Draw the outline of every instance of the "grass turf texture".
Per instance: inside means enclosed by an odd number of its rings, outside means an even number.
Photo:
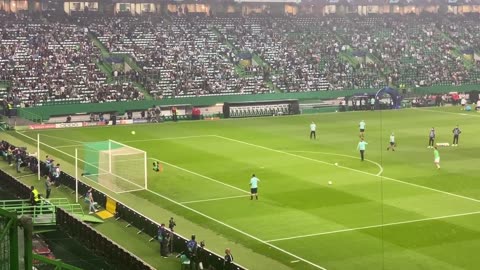
[[[161,173],[149,172],[148,190],[127,194],[147,203],[136,207],[143,208],[158,205],[197,224],[213,230],[253,251],[242,252],[235,260],[253,269],[267,269],[260,261],[251,261],[249,252],[264,254],[294,269],[478,269],[480,258],[475,254],[479,247],[480,203],[480,184],[478,180],[480,115],[474,112],[464,113],[457,107],[437,109],[412,109],[397,111],[340,113],[232,120],[167,123],[162,124],[40,131],[42,141],[72,155],[79,141],[96,141],[112,139],[146,151],[149,157],[161,161],[165,170]],[[426,148],[428,132],[432,125],[437,131],[437,142],[451,142],[453,127],[458,124],[462,130],[459,147],[440,148],[442,169],[438,170],[434,167],[432,150]],[[367,161],[360,162],[356,148],[358,141],[358,121],[366,120]],[[248,184],[252,172],[260,178],[259,201],[249,201]],[[397,152],[386,151],[389,135],[394,130],[398,145]],[[308,140],[308,126],[311,121],[318,123],[317,140]],[[222,243],[213,243],[210,248],[221,254]],[[36,137],[37,131],[26,131],[25,136]],[[61,156],[58,152],[45,148],[50,154]],[[65,161],[74,163],[71,157],[62,156]],[[16,135],[19,139],[26,140],[22,135]],[[130,134],[134,128],[136,135]]]

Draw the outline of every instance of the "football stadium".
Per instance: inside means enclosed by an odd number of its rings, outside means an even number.
[[[284,270],[288,269],[363,270],[480,269],[480,259],[475,255],[480,247],[480,64],[480,0],[138,0],[86,1],[0,0],[0,244],[0,269],[134,269]]]

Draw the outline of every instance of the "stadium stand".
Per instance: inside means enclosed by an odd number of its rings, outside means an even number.
[[[279,92],[298,92],[372,88],[376,89],[389,85],[411,88],[426,86],[455,86],[480,83],[480,58],[476,53],[480,48],[478,16],[398,15],[301,17],[245,16],[200,16],[183,13],[160,16],[89,16],[70,18],[64,20],[5,14],[0,14],[0,80],[9,81],[8,93],[1,92],[18,106],[39,106],[54,103],[79,103],[142,100],[149,96],[155,99],[185,97],[257,94]],[[139,68],[122,72],[118,77],[114,71],[102,68],[108,59],[126,56]]]

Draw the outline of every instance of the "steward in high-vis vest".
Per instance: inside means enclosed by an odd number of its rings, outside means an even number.
[[[37,189],[36,190],[34,186],[31,186],[31,193],[30,198],[31,204],[35,206],[36,205],[40,202],[40,195]]]

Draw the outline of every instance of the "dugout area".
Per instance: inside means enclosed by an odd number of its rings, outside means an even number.
[[[289,100],[282,100],[262,101],[240,102],[228,103],[230,102],[224,103],[223,110],[223,114],[225,118],[238,118],[251,117],[272,116],[300,114],[299,103],[298,99],[291,99]]]

